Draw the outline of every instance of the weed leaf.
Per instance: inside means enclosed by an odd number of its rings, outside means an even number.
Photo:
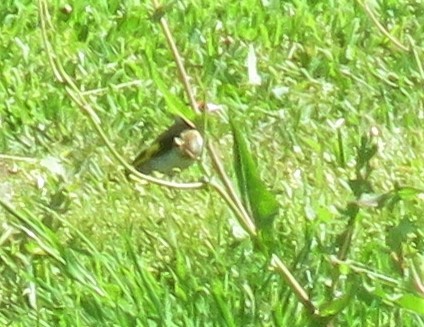
[[[275,197],[267,188],[259,176],[256,165],[253,159],[252,154],[248,146],[245,136],[240,129],[241,128],[231,121],[232,130],[234,141],[234,164],[239,190],[244,204],[251,212],[255,221],[256,226],[260,229],[267,229],[271,227],[274,219],[278,211],[278,203]]]

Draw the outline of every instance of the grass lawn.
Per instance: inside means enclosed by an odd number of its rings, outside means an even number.
[[[424,67],[424,5],[419,1],[312,1],[304,0],[282,1],[170,1],[161,5],[133,0],[56,1],[3,0],[0,11],[0,326],[420,326],[424,326]],[[215,150],[205,150],[199,163],[176,175],[148,182],[140,178],[126,179],[123,158],[130,163],[136,154],[172,124],[173,114],[190,114],[190,99],[180,77],[180,71],[163,31],[166,21],[180,54],[196,100],[221,106],[220,113],[207,116],[204,135]],[[182,188],[190,182],[203,184],[201,188]]]

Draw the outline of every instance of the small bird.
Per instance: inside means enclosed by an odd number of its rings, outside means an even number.
[[[157,137],[151,146],[141,151],[132,163],[136,170],[144,174],[150,174],[155,171],[168,175],[171,175],[178,170],[182,170],[188,167],[196,161],[202,153],[204,142],[203,138],[200,132],[196,129],[194,125],[182,118],[177,118],[176,122],[167,130]]]

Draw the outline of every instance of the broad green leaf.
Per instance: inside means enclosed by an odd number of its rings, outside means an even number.
[[[418,314],[424,315],[424,298],[410,294],[404,294],[396,301],[395,302],[405,309],[407,309],[415,312]]]
[[[332,301],[323,305],[320,311],[320,315],[323,317],[332,316],[334,316],[341,312],[351,301],[352,297],[350,294],[349,294],[342,297]]]
[[[335,316],[347,307],[347,306],[351,304],[358,286],[357,279],[354,275],[347,275],[349,283],[346,288],[343,295],[339,297],[325,303],[320,306],[320,317],[328,317]],[[348,273],[351,268],[346,265],[341,265],[340,268]],[[341,267],[344,266],[344,268]]]
[[[266,229],[272,227],[273,220],[278,212],[278,203],[274,195],[268,190],[266,186],[260,178],[251,152],[249,148],[245,137],[239,126],[238,126],[232,121],[231,121],[234,143],[234,166],[237,178],[239,190],[244,204],[251,212],[255,221],[256,226],[260,229]]]
[[[386,242],[392,251],[400,251],[403,243],[407,242],[408,238],[408,234],[416,232],[418,228],[413,221],[412,223],[408,218],[403,218],[397,225],[389,229],[386,238]]]
[[[375,295],[393,305],[396,305],[404,309],[410,310],[418,314],[424,315],[424,298],[420,296],[411,293],[395,294],[389,294],[384,291],[382,287],[379,287],[371,293]]]
[[[424,194],[424,190],[413,187],[399,187],[395,190],[397,191],[397,195],[403,200],[415,200],[420,194]]]

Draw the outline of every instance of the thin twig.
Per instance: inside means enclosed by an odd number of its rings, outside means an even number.
[[[32,158],[18,156],[12,155],[0,154],[0,159],[6,160],[17,161],[29,162],[30,163],[35,164],[39,162],[39,160]]]
[[[133,81],[127,82],[114,85],[110,85],[110,87],[106,87],[89,90],[83,91],[80,93],[85,96],[92,95],[97,95],[107,93],[110,89],[115,90],[123,89],[124,88],[131,87],[135,86],[138,87],[142,85],[142,81],[140,80],[135,80]]]
[[[256,227],[236,193],[230,180],[226,173],[223,165],[217,154],[217,151],[210,140],[207,145],[210,156],[214,167],[225,187],[228,195],[238,209],[239,213],[239,217],[242,224],[247,230],[251,236],[256,236]]]
[[[378,19],[373,12],[369,7],[366,0],[363,2],[359,0],[358,1],[358,3],[363,7],[365,11],[379,30],[383,34],[396,46],[400,49],[404,51],[409,52],[410,49],[406,46],[404,45],[398,40],[390,34],[384,26],[380,23]]]
[[[48,58],[49,64],[53,71],[53,73],[55,77],[60,83],[64,82],[61,75],[60,74],[56,68],[55,61],[52,56],[50,51],[48,51],[48,49],[50,50],[50,44],[48,41],[47,35],[46,30],[47,32],[46,22],[50,22],[50,16],[48,12],[47,3],[46,5],[45,1],[39,0],[38,2],[38,6],[39,18],[41,27],[43,44],[44,48],[48,54]],[[51,24],[48,25],[51,27]]]
[[[309,297],[309,296],[293,275],[292,275],[290,271],[282,261],[277,255],[273,254],[271,260],[271,267],[280,273],[292,290],[300,302],[301,302],[311,315],[318,315],[318,310],[312,302]]]
[[[373,271],[368,268],[370,267],[365,267],[359,263],[355,263],[354,261],[350,260],[342,260],[335,256],[329,256],[329,260],[331,264],[341,266],[347,266],[351,270],[356,273],[360,274],[364,274],[371,279],[380,281],[381,282],[392,287],[399,287],[399,281],[395,279]]]
[[[410,45],[414,55],[414,58],[416,62],[421,79],[424,80],[424,71],[421,60],[418,53],[415,40],[409,35],[407,35]]]
[[[255,226],[251,223],[249,216],[237,206],[229,195],[222,187],[222,186],[214,182],[209,182],[209,185],[219,193],[220,195],[226,202],[230,207],[236,216],[236,217],[240,218],[243,217],[243,219],[238,219],[239,222],[249,234],[251,237],[255,237],[257,235]]]
[[[175,61],[177,65],[177,69],[187,95],[188,96],[190,105],[194,111],[199,115],[200,111],[189,81],[189,78],[184,66],[182,58],[179,53],[178,49],[175,43],[170,30],[167,22],[165,18],[161,16],[160,23],[168,43],[171,49]],[[161,7],[158,0],[152,0],[155,10],[160,10]]]

